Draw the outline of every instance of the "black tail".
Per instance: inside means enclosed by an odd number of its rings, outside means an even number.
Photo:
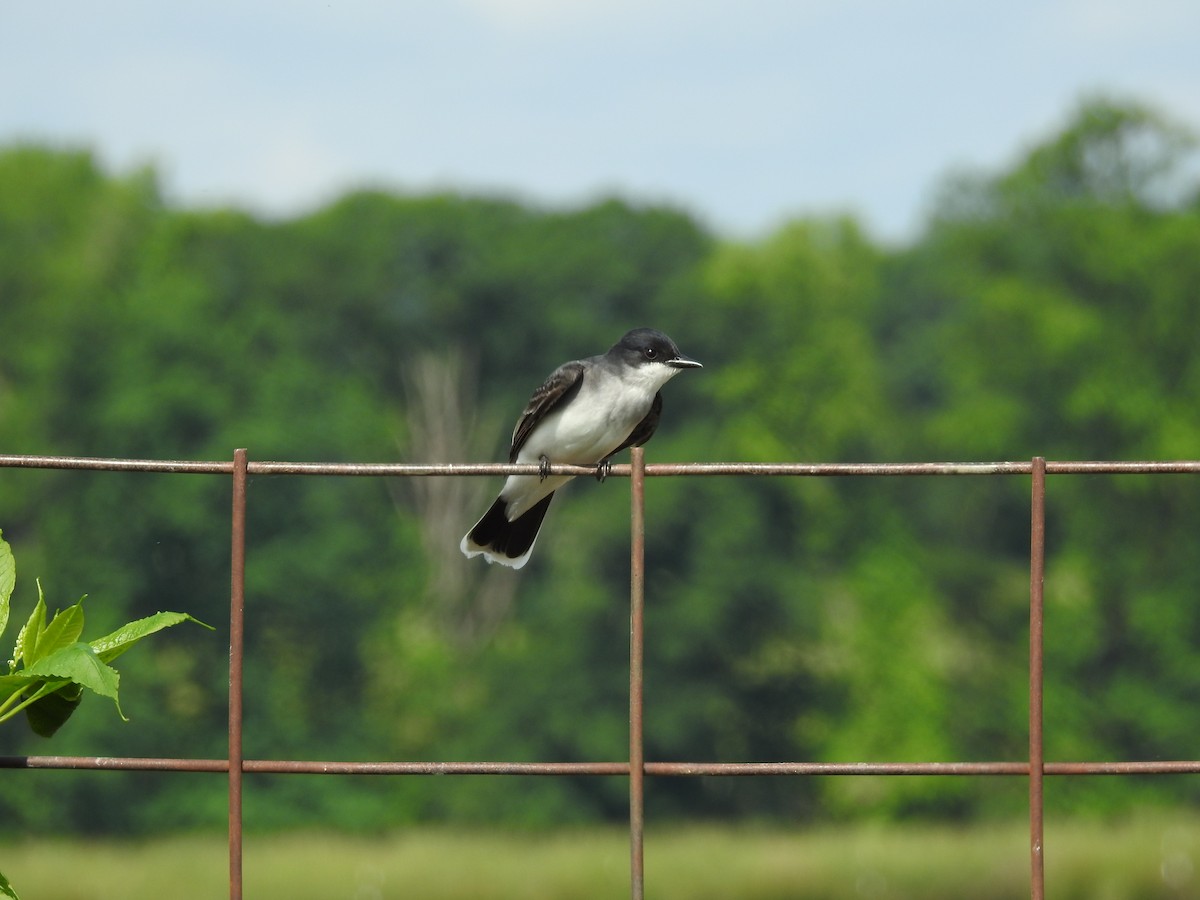
[[[505,514],[506,503],[499,497],[464,538],[460,545],[463,552],[470,557],[482,553],[490,560],[519,569],[527,561],[553,496],[552,492],[511,523]]]

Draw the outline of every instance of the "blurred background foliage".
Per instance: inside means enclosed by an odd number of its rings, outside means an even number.
[[[164,201],[151,170],[112,175],[86,151],[23,145],[0,148],[0,448],[4,453],[222,459],[244,445],[253,459],[452,462],[502,460],[512,422],[532,390],[558,362],[603,351],[630,326],[658,326],[707,367],[672,383],[650,461],[869,461],[1193,458],[1200,454],[1200,186],[1189,132],[1147,107],[1095,97],[1001,173],[953,173],[940,185],[923,232],[907,247],[880,246],[853,217],[798,219],[753,242],[718,238],[685,212],[615,199],[564,212],[496,198],[357,192],[299,219],[267,222],[233,210],[181,210]],[[1026,751],[1028,484],[1024,478],[788,479],[662,478],[648,483],[647,759],[654,760],[1019,760]],[[622,481],[572,484],[530,566],[517,575],[463,559],[456,542],[496,488],[496,479],[340,479],[255,477],[249,485],[246,748],[248,757],[373,760],[614,760],[627,754],[628,494]],[[1046,721],[1049,759],[1194,759],[1199,741],[1200,487],[1192,477],[1062,476],[1050,481]],[[14,618],[33,600],[35,575],[60,607],[86,592],[94,631],[164,608],[227,622],[229,485],[222,477],[0,469],[0,522],[20,567]],[[620,779],[281,777],[250,779],[245,812],[251,828],[320,824],[364,829],[415,821],[554,823],[623,819],[626,787]],[[2,754],[224,755],[227,659],[224,629],[167,634],[123,665],[125,725],[102,704],[87,704],[50,745],[13,726],[0,733]],[[827,819],[1007,816],[1026,803],[1016,779],[652,779],[647,802],[652,816]],[[207,775],[24,773],[5,775],[0,812],[13,827],[134,833],[223,824],[224,783]],[[1108,778],[1049,784],[1049,807],[1086,811],[1200,802],[1195,781]]]

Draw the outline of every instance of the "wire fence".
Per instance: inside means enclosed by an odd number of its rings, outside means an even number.
[[[539,473],[538,465],[498,464],[352,464],[250,461],[245,449],[236,450],[231,461],[151,460],[15,455],[0,455],[0,467],[223,475],[232,480],[228,757],[224,759],[86,757],[41,755],[0,757],[0,768],[182,771],[228,773],[229,897],[242,898],[242,802],[244,773],[274,773],[332,775],[488,775],[628,777],[629,785],[630,896],[636,900],[644,897],[644,779],[648,777],[757,776],[1015,776],[1029,779],[1030,894],[1036,900],[1044,898],[1044,776],[1200,774],[1200,760],[1100,762],[1047,762],[1044,758],[1043,697],[1043,585],[1045,570],[1045,508],[1047,475],[1200,473],[1200,461],[1048,461],[1038,456],[1027,462],[849,464],[645,464],[643,449],[634,447],[630,464],[613,466],[611,474],[631,479],[630,640],[629,677],[629,759],[599,762],[506,762],[500,761],[364,762],[243,758],[243,690],[247,483],[250,475],[304,476],[309,475],[377,477],[487,476]],[[1026,760],[987,762],[649,762],[645,760],[643,730],[645,560],[645,478],[670,476],[781,477],[1028,476],[1030,480],[1029,703],[1029,752]],[[553,466],[553,474],[591,475],[591,467]]]

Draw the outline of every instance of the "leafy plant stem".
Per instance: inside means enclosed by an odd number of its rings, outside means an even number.
[[[15,693],[0,704],[0,723],[6,721],[37,701],[61,688],[70,682],[60,681],[45,683],[36,691],[14,707],[8,708],[17,700],[21,698],[21,694]]]

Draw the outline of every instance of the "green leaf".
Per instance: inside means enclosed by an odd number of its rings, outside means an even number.
[[[10,598],[15,585],[15,560],[9,544],[2,539],[2,531],[0,531],[0,636],[2,636],[6,628],[10,611]]]
[[[27,667],[22,674],[28,677],[36,676],[47,679],[64,679],[77,683],[102,696],[110,697],[116,702],[119,682],[119,673],[100,659],[96,652],[88,643],[74,643],[41,658],[31,666]]]
[[[84,616],[81,599],[78,603],[55,614],[54,618],[47,624],[38,641],[37,648],[38,657],[46,656],[78,641],[84,627]]]
[[[53,679],[64,679],[113,700],[122,719],[126,718],[121,710],[118,697],[119,673],[101,660],[89,644],[76,643],[45,656],[22,673],[28,677],[41,676],[49,682]],[[35,717],[30,723],[37,730],[38,723],[50,729],[50,733],[63,723],[73,710],[51,700],[44,710],[40,722]],[[49,696],[64,686],[55,686],[52,682],[46,686],[54,689],[46,691]],[[39,699],[37,704],[46,703],[46,699]],[[27,709],[32,709],[36,704],[31,704]]]
[[[66,685],[31,704],[25,710],[27,720],[32,730],[41,737],[49,738],[62,726],[78,707],[82,699],[82,689],[77,685]]]
[[[10,898],[10,900],[21,900],[14,889],[4,875],[0,872],[0,897]]]
[[[146,636],[186,621],[191,621],[213,631],[212,627],[184,613],[172,612],[160,612],[153,615],[128,623],[107,636],[91,641],[90,646],[94,649],[101,661],[110,662]]]
[[[37,582],[39,598],[34,610],[29,619],[19,632],[14,650],[13,661],[14,666],[24,662],[27,667],[38,658],[37,646],[41,635],[45,628],[46,609],[43,592],[39,578]]]

